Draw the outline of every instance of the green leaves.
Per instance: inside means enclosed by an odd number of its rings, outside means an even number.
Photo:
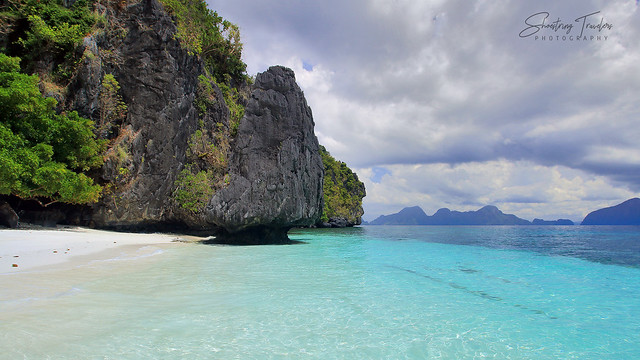
[[[53,75],[54,80],[65,82],[73,75],[79,56],[74,50],[83,37],[92,31],[93,26],[96,22],[97,17],[90,8],[87,0],[77,0],[71,7],[65,7],[62,0],[21,0],[0,2],[0,10],[3,20],[5,42],[3,52],[21,57],[24,61],[23,70],[30,73],[36,72],[42,75]]]
[[[101,83],[101,88],[99,97],[100,107],[100,115],[98,131],[107,137],[115,124],[125,119],[127,112],[127,106],[122,99],[122,96],[119,94],[120,86],[118,82],[112,74],[105,74]]]
[[[207,8],[206,2],[202,0],[161,0],[166,9],[176,17],[178,28],[176,36],[191,53],[200,55],[218,83],[227,82],[227,76],[236,81],[244,79],[247,65],[241,59],[243,45],[240,41],[239,28],[234,24],[224,19],[215,12]]]
[[[38,77],[18,73],[20,59],[0,54],[0,194],[11,194],[26,199],[35,199],[44,204],[58,201],[78,204],[98,201],[102,188],[81,172],[100,166],[102,162],[101,154],[103,143],[96,140],[93,131],[93,123],[74,112],[67,114],[56,114],[55,109],[56,99],[42,97],[38,87]]]
[[[203,210],[215,192],[213,181],[213,173],[210,171],[201,171],[195,172],[194,167],[188,164],[181,172],[175,182],[176,189],[174,193],[174,198],[181,207],[193,213],[197,213]]]
[[[331,218],[344,218],[350,221],[356,222],[362,214],[362,199],[365,195],[365,191],[364,184],[358,179],[356,174],[351,171],[344,162],[336,161],[326,150],[323,146],[320,146],[320,152],[324,167],[324,180],[323,187],[324,205],[323,214],[321,220],[326,222]]]
[[[82,39],[84,35],[79,25],[70,25],[67,23],[63,23],[57,26],[48,26],[40,16],[36,15],[29,15],[28,20],[31,25],[31,30],[27,32],[27,38],[21,40],[21,44],[27,49],[31,49],[41,51],[55,51],[64,53],[68,52]]]

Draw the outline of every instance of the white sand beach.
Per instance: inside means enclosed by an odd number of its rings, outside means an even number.
[[[77,227],[67,227],[52,229],[0,229],[0,274],[27,272],[37,269],[59,265],[69,268],[87,264],[93,261],[112,259],[130,259],[148,257],[162,252],[161,246],[180,240],[184,240],[182,236],[167,234],[147,234],[114,232]]]
[[[76,227],[58,227],[58,228],[18,229],[0,229],[0,305],[6,309],[2,315],[6,318],[23,306],[42,306],[45,302],[33,300],[51,300],[67,294],[71,294],[84,284],[115,276],[119,274],[135,273],[162,260],[168,249],[185,246],[184,242],[202,240],[196,237],[172,234],[147,234],[115,232]]]

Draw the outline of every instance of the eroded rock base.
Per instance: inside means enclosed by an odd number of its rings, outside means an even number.
[[[254,227],[232,233],[224,232],[218,235],[214,239],[204,242],[208,244],[245,245],[283,245],[296,244],[301,243],[290,239],[287,234],[289,229],[285,228],[281,228],[261,227]]]

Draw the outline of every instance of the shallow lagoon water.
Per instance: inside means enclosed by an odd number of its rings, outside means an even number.
[[[41,297],[0,297],[0,358],[55,359],[377,359],[635,359],[640,358],[640,227],[442,227],[366,226],[362,228],[293,230],[289,236],[301,244],[280,246],[189,245],[166,249],[152,261],[102,266],[98,269],[75,269],[66,273],[71,280],[55,291]],[[0,294],[5,295],[11,290],[1,289]]]

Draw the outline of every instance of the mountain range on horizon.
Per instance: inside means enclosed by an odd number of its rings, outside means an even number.
[[[560,219],[551,221],[539,219],[531,221],[520,218],[512,214],[505,214],[495,206],[489,205],[474,211],[463,212],[442,208],[429,217],[419,206],[406,207],[399,212],[388,215],[382,215],[367,224],[372,225],[574,225],[573,221],[566,219]],[[580,225],[640,225],[640,198],[633,198],[615,206],[599,209],[588,214]]]

